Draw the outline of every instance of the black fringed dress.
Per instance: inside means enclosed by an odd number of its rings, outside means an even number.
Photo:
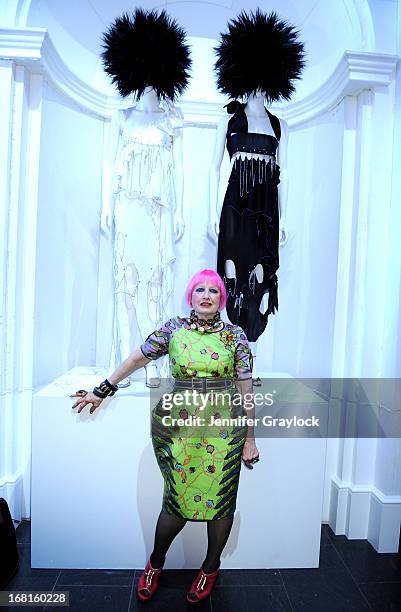
[[[227,315],[230,321],[243,329],[249,341],[256,341],[263,332],[267,324],[269,314],[273,314],[278,308],[278,293],[276,272],[279,266],[279,223],[278,190],[280,170],[275,158],[281,134],[279,119],[267,111],[275,136],[248,132],[248,122],[243,103],[233,102],[227,106],[228,113],[234,113],[228,123],[226,145],[232,164],[232,168],[224,200],[220,219],[217,261],[217,271],[224,280],[227,292]],[[235,278],[228,278],[225,269],[226,260],[231,260],[235,267]],[[259,309],[264,293],[269,293],[267,310],[263,315]]]

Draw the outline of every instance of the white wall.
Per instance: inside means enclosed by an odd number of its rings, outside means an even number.
[[[343,118],[340,107],[331,112],[324,114],[291,132],[289,150],[289,187],[287,219],[289,236],[288,241],[280,250],[279,289],[279,312],[267,324],[274,326],[272,355],[270,369],[274,371],[286,371],[298,377],[329,377],[331,370],[331,350],[333,338],[337,258],[338,254],[338,225],[341,184],[341,163],[343,128]],[[269,351],[269,328],[267,334],[262,336],[262,343]]]
[[[34,387],[40,387],[78,363],[94,363],[96,342],[99,235],[99,212],[103,139],[103,121],[83,112],[67,99],[56,92],[51,84],[47,83],[44,89],[43,100],[38,207],[37,271],[35,314],[35,342]]]

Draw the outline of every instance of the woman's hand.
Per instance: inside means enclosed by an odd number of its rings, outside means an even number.
[[[76,401],[72,408],[78,407],[78,413],[80,413],[87,404],[92,404],[90,410],[90,414],[92,414],[96,408],[100,405],[103,399],[98,397],[91,392],[88,392],[84,390],[80,390],[75,393],[70,395],[70,397],[79,397],[80,399]]]
[[[244,463],[249,469],[253,469],[253,463],[259,462],[259,452],[256,446],[254,438],[247,438],[244,445],[242,453],[242,459]]]

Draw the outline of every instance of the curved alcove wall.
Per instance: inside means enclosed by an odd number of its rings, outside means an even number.
[[[308,65],[303,79],[298,86],[294,100],[298,100],[319,88],[333,71],[346,49],[365,51],[375,50],[374,36],[369,11],[361,9],[365,3],[355,3],[350,1],[326,0],[322,1],[304,0],[297,2],[286,0],[277,5],[271,2],[168,2],[157,7],[163,8],[183,26],[190,37],[195,61],[192,83],[184,99],[203,99],[211,101],[220,99],[212,78],[213,47],[220,32],[225,31],[227,22],[242,10],[253,10],[257,6],[266,11],[277,10],[282,18],[287,19],[300,29],[305,45]],[[31,0],[25,26],[46,27],[57,50],[65,63],[82,81],[105,92],[111,91],[104,76],[99,59],[101,48],[101,34],[116,16],[131,8],[131,4],[123,0],[111,3],[105,0],[77,1],[65,3],[48,0]],[[210,62],[208,66],[204,62],[205,47],[210,49]],[[145,8],[153,8],[152,3],[144,2],[140,5]]]

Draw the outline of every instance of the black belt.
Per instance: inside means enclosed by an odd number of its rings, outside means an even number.
[[[202,392],[206,392],[210,390],[224,389],[228,389],[233,387],[233,379],[212,378],[204,377],[193,377],[189,378],[175,378],[174,385],[174,390],[183,389],[187,389],[196,390]]]

